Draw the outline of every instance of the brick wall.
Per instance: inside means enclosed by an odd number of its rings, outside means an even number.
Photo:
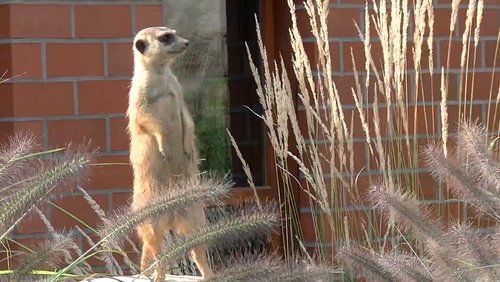
[[[97,162],[128,163],[128,141],[125,115],[128,99],[128,87],[132,72],[132,59],[131,42],[136,31],[148,26],[162,25],[162,0],[130,1],[104,1],[21,1],[0,5],[0,73],[7,71],[6,77],[15,77],[8,82],[0,84],[0,138],[3,142],[6,137],[22,130],[31,130],[38,136],[45,149],[63,146],[69,142],[78,143],[90,141],[91,147],[98,149]],[[84,186],[106,212],[126,204],[131,194],[132,175],[129,165],[112,165],[92,168],[90,181]],[[54,202],[94,227],[98,219],[83,198],[77,193],[68,193]],[[47,230],[35,214],[15,229],[19,238],[43,238]],[[52,207],[44,207],[46,215],[58,229],[68,229],[78,223],[62,212]]]

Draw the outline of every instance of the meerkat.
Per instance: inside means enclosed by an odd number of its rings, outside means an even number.
[[[134,175],[132,209],[137,210],[164,193],[174,181],[196,177],[198,171],[198,155],[195,143],[194,123],[185,103],[181,86],[170,67],[175,58],[189,46],[189,41],[177,35],[175,30],[164,27],[151,27],[142,30],[135,36],[133,44],[134,64],[134,73],[130,89],[127,115],[129,120],[128,129],[130,137],[130,159]],[[185,214],[166,215],[153,222],[145,223],[138,227],[138,234],[143,243],[141,262],[141,271],[146,270],[163,248],[165,234],[171,230],[183,234],[191,234],[198,228],[207,224],[203,205],[197,205],[189,208]],[[191,255],[204,278],[211,277],[213,274],[208,264],[205,247],[199,247],[192,250]],[[155,271],[155,280],[161,280],[164,276],[164,266],[160,264]]]

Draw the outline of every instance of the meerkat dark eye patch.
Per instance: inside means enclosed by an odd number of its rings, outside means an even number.
[[[147,43],[143,40],[137,40],[135,44],[135,48],[142,54],[144,54],[145,51],[147,47]]]
[[[173,34],[169,33],[165,33],[167,34],[162,35],[157,38],[158,40],[166,45],[173,43],[174,39],[175,39]]]

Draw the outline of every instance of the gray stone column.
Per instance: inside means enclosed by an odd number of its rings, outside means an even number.
[[[201,169],[215,170],[221,173],[227,173],[230,168],[230,149],[225,129],[228,125],[228,112],[227,61],[226,34],[226,0],[163,0],[163,13],[165,25],[170,28],[175,29],[180,36],[190,40],[190,45],[187,51],[176,63],[173,68],[174,73],[178,76],[185,92],[185,98],[189,105],[196,125],[200,156],[204,159],[201,165]]]

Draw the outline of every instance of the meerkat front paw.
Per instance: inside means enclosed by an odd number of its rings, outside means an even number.
[[[169,151],[161,150],[160,149],[160,153],[162,157],[163,161],[163,162],[167,162],[171,160],[171,157],[169,153],[167,152]]]
[[[192,146],[185,146],[184,151],[184,153],[189,160],[189,161],[193,161],[194,159],[195,152],[195,148]]]
[[[191,161],[193,157],[193,153],[192,150],[185,150],[184,153],[187,158]]]

